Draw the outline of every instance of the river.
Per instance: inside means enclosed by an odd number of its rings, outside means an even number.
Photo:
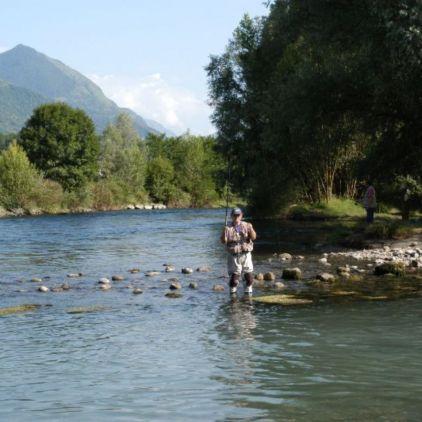
[[[35,311],[0,318],[0,421],[62,420],[67,421],[127,421],[150,420],[174,421],[205,420],[325,421],[356,420],[419,421],[422,413],[422,311],[420,299],[406,299],[390,302],[333,304],[292,308],[254,304],[244,299],[230,300],[228,292],[212,292],[212,285],[225,282],[225,255],[218,239],[225,213],[220,210],[165,210],[161,211],[135,211],[4,219],[0,220],[0,289],[1,307],[23,304],[43,304]],[[170,299],[164,296],[171,276],[177,276],[183,284],[181,299]],[[34,277],[44,278],[42,284],[51,287],[66,282],[72,286],[71,291],[41,293],[37,291],[38,284],[30,281]],[[121,273],[127,278],[108,291],[99,290],[97,280]],[[258,242],[255,255],[257,267],[263,266],[272,251],[267,241]],[[146,278],[144,271],[163,270],[163,263],[173,263],[178,273]],[[181,275],[180,267],[195,267],[210,265],[212,272]],[[97,312],[72,314],[69,308],[97,306]],[[144,294],[133,295],[127,284],[143,288]],[[186,286],[191,279],[198,282],[199,290],[190,290]],[[68,280],[66,274],[82,271],[83,277]],[[309,252],[302,242],[295,247],[308,257]],[[128,269],[141,267],[141,274],[129,274]]]

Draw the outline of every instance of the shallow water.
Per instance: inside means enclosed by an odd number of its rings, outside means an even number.
[[[417,421],[422,413],[422,315],[420,299],[406,299],[394,302],[337,304],[284,309],[278,307],[252,304],[244,300],[231,301],[226,293],[211,292],[212,284],[225,282],[225,255],[217,240],[224,214],[220,211],[142,211],[0,220],[0,289],[1,307],[31,302],[46,305],[34,312],[0,318],[0,420],[10,421],[59,420],[89,421],[182,420],[366,420]],[[191,275],[165,274],[155,277],[126,273],[129,268],[139,267],[144,271],[162,269],[165,262],[173,263],[178,270],[183,266],[211,265],[212,273]],[[30,277],[46,277],[43,283],[49,287],[67,282],[74,287],[70,292],[41,294]],[[182,299],[170,299],[163,297],[169,283],[162,280],[177,276],[184,286]],[[128,280],[114,284],[111,291],[99,292],[96,280],[114,274],[124,274]],[[68,314],[69,307],[103,306],[94,313]],[[135,297],[127,287],[128,283],[141,287],[145,292]],[[258,243],[256,257],[258,268],[264,265],[264,256]],[[79,279],[66,279],[66,273],[80,271],[86,275]],[[189,279],[198,281],[200,289],[193,291],[186,289]]]

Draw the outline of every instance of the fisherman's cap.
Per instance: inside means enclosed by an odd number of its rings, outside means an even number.
[[[233,208],[231,212],[231,214],[232,216],[239,215],[243,214],[242,210],[239,208]]]

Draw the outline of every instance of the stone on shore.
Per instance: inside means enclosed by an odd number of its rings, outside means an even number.
[[[221,292],[225,291],[225,286],[220,284],[217,284],[213,286],[212,290],[215,292]]]
[[[336,279],[334,275],[329,273],[321,273],[316,276],[316,279],[325,282],[334,282]]]
[[[393,274],[399,276],[403,275],[405,272],[405,264],[402,262],[397,261],[395,262],[387,262],[380,265],[377,265],[374,270],[374,274],[380,276],[378,275]]]
[[[120,275],[113,275],[112,278],[113,281],[124,281],[125,277],[124,279],[124,276]]]
[[[48,292],[51,290],[46,286],[43,285],[38,287],[38,291],[44,293]]]
[[[193,273],[193,269],[188,267],[183,267],[185,268],[182,268],[181,272],[184,274],[191,274]]]
[[[282,278],[288,280],[300,280],[302,277],[302,272],[299,268],[295,267],[296,268],[288,268],[284,269],[282,274]]]
[[[263,275],[265,281],[274,281],[275,279],[276,278],[274,273],[272,272],[268,272],[264,274],[264,277]]]

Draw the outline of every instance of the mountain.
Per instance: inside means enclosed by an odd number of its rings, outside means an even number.
[[[144,118],[146,119],[145,120],[149,127],[150,127],[159,133],[165,134],[166,135],[170,137],[176,136],[176,134],[172,131],[168,129],[159,123],[153,120]]]
[[[135,127],[141,136],[145,136],[149,133],[155,133],[160,132],[149,126],[143,118],[131,110],[118,107],[113,101],[106,97],[100,88],[93,82],[75,70],[58,61],[43,54],[30,47],[19,45],[12,49],[0,54],[0,80],[4,81],[4,85],[0,85],[0,131],[18,131],[29,117],[34,107],[45,102],[60,101],[65,102],[74,107],[83,109],[93,120],[98,130],[101,131],[121,113],[127,113],[132,117]],[[11,111],[7,111],[9,106]]]

